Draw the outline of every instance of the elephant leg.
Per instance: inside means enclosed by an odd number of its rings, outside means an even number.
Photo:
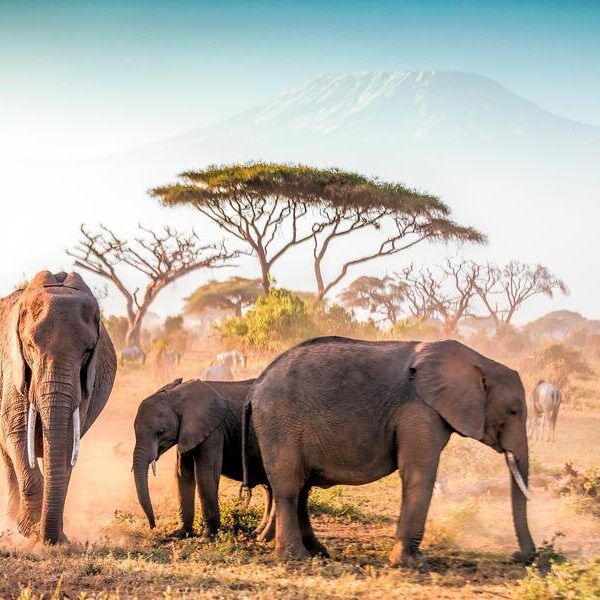
[[[298,518],[304,545],[312,556],[321,556],[329,559],[329,553],[323,544],[317,538],[310,522],[310,518],[308,508],[308,499],[310,491],[310,485],[306,483],[301,492],[298,501]]]
[[[272,493],[270,488],[267,484],[264,488],[266,496],[266,501],[263,514],[261,521],[254,531],[253,533],[255,536],[259,536],[265,528],[269,520],[270,515],[273,502]]]
[[[18,481],[12,462],[9,456],[4,449],[0,449],[0,459],[3,463],[6,475],[7,488],[6,507],[6,514],[10,520],[16,522],[18,516],[20,503]]]
[[[275,538],[276,522],[276,507],[274,498],[271,503],[271,506],[267,521],[264,528],[257,538],[260,542],[269,542]]]
[[[195,513],[195,488],[196,482],[194,468],[194,456],[190,453],[181,454],[178,450],[176,465],[176,476],[179,506],[180,524],[180,528],[171,533],[169,536],[183,538],[193,536],[193,525]]]
[[[406,437],[398,452],[398,467],[402,482],[402,506],[396,530],[396,541],[390,555],[391,565],[415,566],[419,559],[419,547],[425,531],[425,524],[436,479],[440,454],[450,438],[450,432],[441,420],[424,430],[416,430]]]
[[[304,546],[302,532],[299,525],[298,514],[299,497],[308,477],[301,463],[301,457],[298,451],[290,447],[277,451],[278,457],[272,456],[270,461],[264,463],[269,480],[272,486],[276,508],[276,517],[275,556],[280,559],[290,558],[295,559],[304,559],[310,557],[308,549]]]
[[[43,476],[37,464],[33,469],[29,467],[26,449],[26,434],[15,441],[10,457],[17,479],[20,500],[17,518],[17,530],[26,537],[31,535],[40,522],[43,497]]]
[[[200,499],[204,528],[203,537],[211,538],[216,535],[220,526],[220,512],[218,498],[218,491],[222,465],[223,443],[223,432],[218,429],[211,433],[207,439],[202,443],[198,451],[194,454],[195,471],[198,493]]]

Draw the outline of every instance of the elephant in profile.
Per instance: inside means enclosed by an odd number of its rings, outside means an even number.
[[[555,385],[544,380],[540,380],[532,391],[528,398],[528,436],[532,439],[542,440],[546,430],[546,441],[555,441],[555,429],[562,397],[560,389]]]
[[[219,481],[221,474],[238,481],[242,481],[242,411],[247,394],[254,380],[235,382],[204,382],[200,380],[193,380],[182,383],[182,379],[176,379],[142,401],[138,409],[134,425],[136,441],[133,457],[133,469],[138,499],[148,519],[151,529],[156,525],[148,488],[148,469],[168,449],[178,444],[176,475],[180,510],[181,528],[172,534],[181,538],[192,535],[195,509],[195,486],[201,503],[205,537],[213,537],[221,524],[218,497]],[[262,521],[255,533],[265,540],[273,538],[274,517],[270,490],[255,437],[252,432],[247,448],[247,481],[250,488],[260,484],[267,486],[267,503]]]
[[[261,374],[250,391],[244,413],[244,432],[253,425],[276,506],[276,556],[298,558],[328,554],[311,527],[307,505],[311,486],[356,485],[372,482],[398,470],[402,481],[402,508],[396,531],[396,541],[390,556],[391,564],[413,565],[418,556],[441,453],[453,432],[478,440],[505,455],[510,472],[513,518],[520,549],[515,557],[524,561],[533,558],[535,548],[528,526],[526,513],[528,468],[525,395],[519,375],[514,371],[481,355],[457,341],[421,342],[372,342],[325,336],[304,342],[276,358]]]
[[[98,302],[81,277],[75,273],[52,273],[44,271],[37,274],[26,287],[0,300],[0,456],[5,468],[8,493],[7,513],[11,520],[16,520],[18,531],[25,536],[37,533],[43,542],[52,544],[66,540],[63,529],[63,512],[71,471],[77,460],[81,437],[89,429],[104,407],[111,391],[116,371],[116,355],[108,334],[101,322]],[[36,457],[43,457],[43,477],[38,465]]]

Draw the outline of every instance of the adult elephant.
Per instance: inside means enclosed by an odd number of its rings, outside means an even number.
[[[335,337],[323,337],[304,342],[278,357],[262,373],[250,391],[244,415],[244,432],[253,423],[276,506],[276,556],[302,558],[327,552],[313,532],[308,515],[307,500],[311,486],[327,487],[339,484],[357,485],[372,482],[399,469],[403,485],[402,509],[396,532],[396,542],[390,556],[392,564],[413,565],[418,555],[441,452],[453,432],[476,439],[505,454],[512,473],[512,497],[513,519],[521,551],[516,556],[521,559],[530,559],[536,550],[528,528],[526,512],[528,465],[528,450],[526,432],[526,407],[523,386],[516,372],[481,355],[456,341],[421,342],[371,342]]]
[[[66,540],[63,530],[63,511],[71,471],[78,457],[80,440],[101,412],[110,394],[116,370],[116,358],[113,346],[101,322],[98,303],[89,288],[77,273],[52,273],[44,271],[37,274],[24,290],[19,290],[0,300],[0,453],[7,477],[8,499],[7,513],[16,522],[19,532],[26,536],[37,533],[43,542],[51,544]],[[35,457],[43,457],[43,477]]]

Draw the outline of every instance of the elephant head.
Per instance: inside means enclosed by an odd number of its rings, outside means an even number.
[[[100,322],[99,305],[90,290],[79,275],[44,271],[37,274],[23,291],[11,311],[7,332],[10,348],[8,355],[11,380],[16,392],[13,396],[15,402],[28,403],[23,408],[23,414],[27,414],[26,435],[23,431],[21,452],[27,452],[27,463],[32,470],[36,468],[36,436],[38,451],[43,443],[44,469],[44,484],[39,534],[42,540],[48,543],[56,543],[61,535],[63,512],[70,470],[77,460],[80,436],[90,413],[94,413],[92,421],[103,406],[95,406],[92,398],[97,376],[101,339],[113,349]],[[113,372],[102,372],[105,401],[112,386],[115,358],[112,350]],[[103,353],[110,352],[105,346]]]
[[[148,486],[148,469],[150,464],[155,474],[155,461],[166,451],[178,443],[181,454],[191,451],[205,440],[224,420],[227,410],[227,404],[224,398],[213,388],[198,380],[190,381],[182,384],[182,379],[178,378],[160,389],[140,403],[134,423],[136,442],[133,455],[133,470],[138,499],[146,515],[151,528],[155,527],[155,519]]]
[[[528,528],[526,511],[528,471],[528,447],[526,431],[527,413],[524,388],[517,372],[481,355],[457,341],[448,340],[443,342],[424,343],[417,345],[411,371],[417,395],[432,408],[459,434],[478,440],[504,454],[511,473],[511,489],[513,520],[522,556],[527,559],[533,555],[535,548]]]

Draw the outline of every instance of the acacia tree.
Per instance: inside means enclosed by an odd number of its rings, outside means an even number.
[[[544,295],[552,299],[555,292],[559,291],[568,296],[569,291],[565,283],[560,279],[556,277],[544,266],[539,264],[534,267],[518,261],[512,261],[506,265],[502,267],[489,264],[482,268],[476,283],[476,291],[489,316],[493,320],[497,333],[501,333],[511,322],[515,314],[528,300],[537,295]]]
[[[142,236],[136,238],[131,242],[120,238],[108,228],[101,225],[99,233],[92,233],[81,226],[82,240],[71,250],[67,250],[67,254],[75,259],[75,265],[112,282],[125,299],[128,323],[128,328],[125,341],[126,345],[140,345],[141,328],[144,317],[153,301],[160,292],[176,280],[194,271],[204,268],[216,268],[227,266],[227,261],[238,254],[234,252],[228,252],[222,244],[199,245],[199,240],[195,233],[182,234],[171,228],[166,226],[162,233],[158,234],[140,226]],[[128,288],[118,268],[124,264],[148,279],[143,292],[137,287],[133,289]]]
[[[244,165],[210,166],[203,170],[183,172],[176,183],[155,188],[149,192],[167,206],[190,205],[239,240],[248,245],[259,262],[263,292],[269,293],[272,266],[291,249],[309,240],[313,242],[313,260],[318,300],[322,299],[332,288],[343,280],[351,267],[405,250],[426,239],[437,239],[482,242],[485,238],[473,228],[459,226],[451,220],[449,208],[437,198],[411,190],[399,184],[383,183],[358,174],[334,169],[318,169],[305,166],[267,163],[251,163]],[[365,229],[377,231],[377,241],[371,249],[359,244],[356,255],[343,262],[327,282],[323,273],[324,261],[334,241]]]
[[[379,314],[393,325],[397,322],[403,301],[405,300],[406,286],[404,282],[398,281],[388,276],[381,278],[369,276],[361,276],[352,282],[340,295],[340,299],[343,305],[350,308],[359,308],[367,310],[372,314]]]
[[[236,316],[241,316],[243,308],[253,305],[261,294],[261,280],[238,277],[232,277],[224,281],[212,280],[196,289],[186,300],[184,311],[188,314],[198,314],[209,308],[216,308],[226,310],[232,310]]]
[[[482,267],[472,261],[447,259],[444,265],[436,267],[433,271],[429,268],[416,271],[412,265],[406,268],[400,277],[406,286],[405,296],[409,301],[414,316],[436,316],[441,319],[443,333],[447,336],[457,335],[459,321],[467,315],[477,291],[476,286]]]

